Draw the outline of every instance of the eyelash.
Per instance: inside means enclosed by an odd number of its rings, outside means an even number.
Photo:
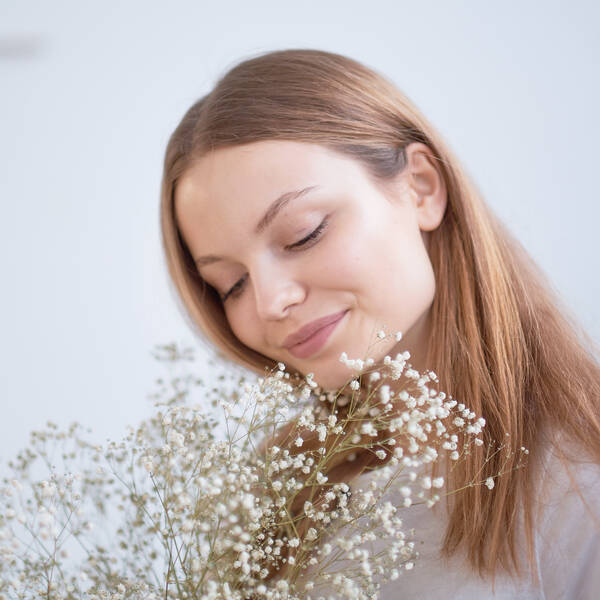
[[[304,238],[290,245],[284,247],[285,249],[290,251],[294,248],[301,247],[314,240],[314,243],[309,246],[313,246],[320,237],[328,222],[326,217],[315,230],[314,230]],[[243,285],[247,277],[247,273],[231,287],[222,297],[222,301],[225,302],[230,296],[235,297],[240,294],[243,288]]]

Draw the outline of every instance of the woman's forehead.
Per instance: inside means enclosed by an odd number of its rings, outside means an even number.
[[[355,166],[351,160],[318,145],[291,141],[267,140],[244,145],[217,149],[197,160],[181,177],[175,191],[175,205],[180,217],[186,214],[200,212],[238,209],[245,210],[268,205],[281,195],[308,186],[318,185],[324,187],[335,182],[346,181]]]

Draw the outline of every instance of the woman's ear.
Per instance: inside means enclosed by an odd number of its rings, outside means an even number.
[[[447,192],[444,179],[437,166],[435,157],[427,145],[419,142],[414,142],[405,147],[407,165],[403,173],[408,184],[410,196],[417,213],[418,224],[422,231],[431,231],[437,228],[441,222],[447,206]]]

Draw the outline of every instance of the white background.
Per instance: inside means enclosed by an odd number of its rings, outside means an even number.
[[[282,48],[311,47],[349,55],[388,76],[419,106],[457,154],[498,215],[509,225],[549,276],[569,307],[596,341],[600,339],[598,210],[598,182],[600,11],[595,2],[475,1],[237,1],[103,2],[2,0],[0,4],[0,262],[2,289],[0,297],[0,399],[0,461],[8,458],[27,443],[28,433],[50,419],[64,426],[74,420],[92,427],[97,440],[119,439],[126,427],[153,412],[148,394],[164,369],[149,355],[154,345],[176,341],[203,350],[181,315],[170,288],[160,246],[158,211],[162,160],[167,139],[187,108],[210,89],[217,77],[248,55]]]

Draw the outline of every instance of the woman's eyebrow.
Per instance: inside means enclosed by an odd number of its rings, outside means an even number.
[[[287,192],[282,195],[273,202],[255,227],[255,232],[257,235],[263,232],[265,228],[269,225],[288,202],[303,196],[309,192],[320,187],[319,185],[313,185],[300,189]],[[223,259],[221,257],[213,255],[206,255],[194,259],[198,267],[210,265]]]
[[[294,190],[283,194],[271,204],[262,218],[258,223],[255,229],[255,234],[260,234],[272,221],[283,207],[290,201],[303,196],[310,191],[321,186],[313,185],[298,190]]]

